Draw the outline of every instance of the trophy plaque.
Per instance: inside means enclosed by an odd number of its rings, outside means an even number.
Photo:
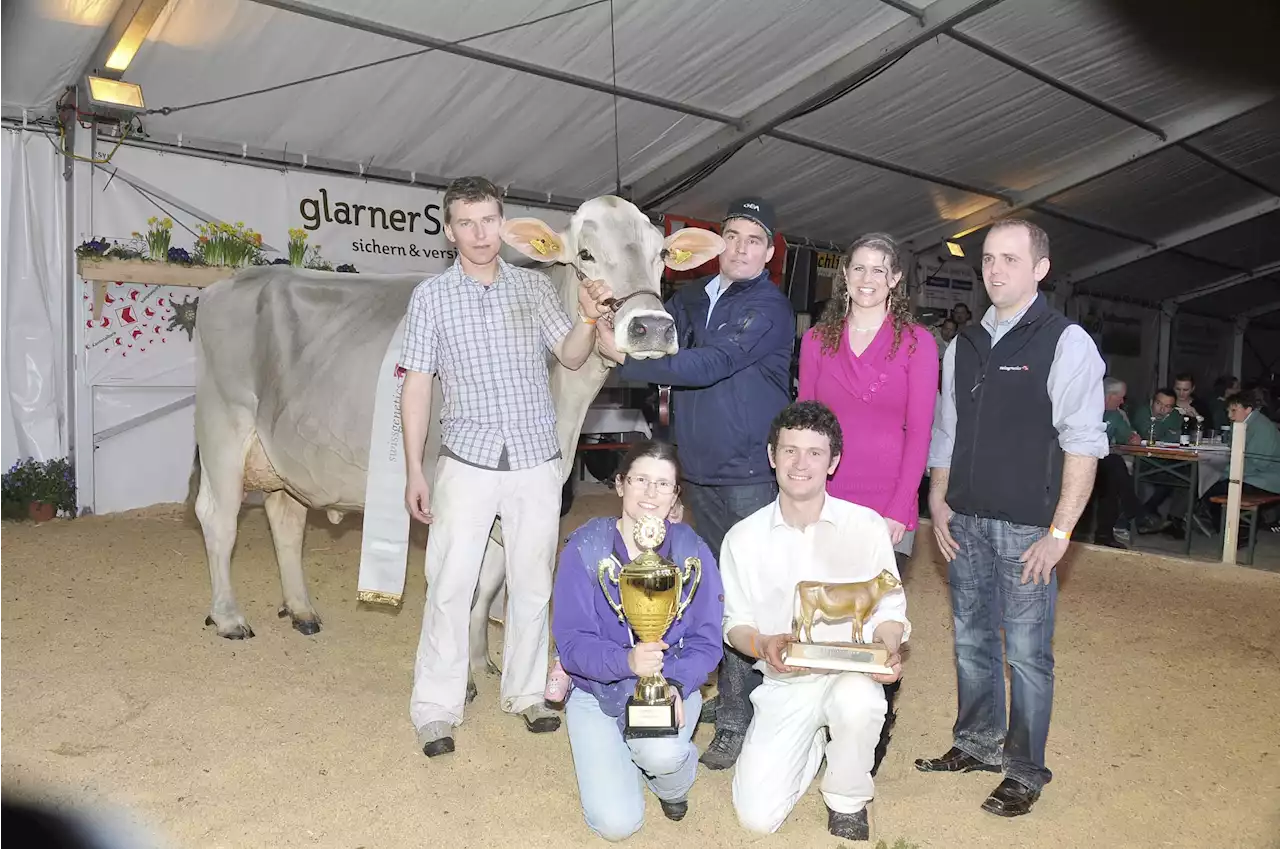
[[[864,626],[884,596],[902,587],[899,579],[886,569],[869,581],[845,583],[830,583],[802,581],[796,584],[796,599],[800,612],[793,620],[793,635],[796,641],[788,645],[781,656],[787,666],[877,674],[893,674],[889,666],[890,650],[881,643],[863,643],[861,638]],[[851,619],[851,642],[812,642],[812,631],[815,621],[833,622]]]
[[[605,558],[597,565],[598,579],[607,601],[622,623],[628,625],[640,642],[656,642],[662,639],[672,624],[682,616],[699,584],[701,576],[701,563],[698,557],[687,557],[682,568],[655,552],[665,538],[666,528],[663,520],[655,516],[643,516],[634,523],[633,540],[642,553],[624,566],[613,556]],[[679,731],[675,709],[675,696],[665,678],[659,674],[640,677],[625,707],[624,737],[631,738],[675,736]],[[609,589],[610,583],[618,588],[619,602],[614,601]]]

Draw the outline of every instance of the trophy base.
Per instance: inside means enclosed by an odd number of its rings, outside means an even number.
[[[889,654],[888,648],[880,644],[840,643],[811,643],[795,642],[788,645],[781,658],[787,666],[878,674],[892,674],[892,669],[888,666]]]
[[[630,739],[639,738],[671,737],[677,735],[679,730],[677,722],[674,700],[655,704],[639,702],[632,696],[626,704],[624,738]]]

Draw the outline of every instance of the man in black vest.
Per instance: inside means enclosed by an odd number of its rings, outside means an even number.
[[[1050,306],[1037,287],[1050,268],[1048,236],[1039,227],[1017,219],[995,223],[985,239],[982,261],[984,284],[992,305],[979,323],[963,328],[944,356],[941,397],[930,449],[930,514],[939,548],[949,563],[949,583],[954,616],[958,703],[952,748],[939,758],[917,759],[915,767],[924,772],[1003,771],[1005,777],[981,806],[987,811],[1007,818],[1028,813],[1052,775],[1044,763],[1054,684],[1052,640],[1057,592],[1056,566],[1089,499],[1098,462],[1109,450],[1103,418],[1105,365],[1088,333]],[[1001,648],[1001,628],[1012,676],[1009,715],[1006,725],[1004,659]]]

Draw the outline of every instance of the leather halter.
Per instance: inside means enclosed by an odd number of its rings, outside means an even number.
[[[639,290],[621,298],[609,298],[600,303],[611,312],[616,314],[628,300],[635,297],[648,295],[653,297],[661,303],[661,297],[655,293]],[[570,261],[565,263],[573,270],[580,282],[585,282],[591,279],[574,263]]]
[[[670,402],[671,386],[660,385],[658,395],[658,414],[659,424],[664,427],[669,426],[670,422]],[[661,303],[661,297],[655,293],[639,290],[621,298],[609,298],[602,302],[602,305],[615,315],[622,307],[626,301],[639,295],[648,295],[654,297]],[[574,262],[570,261],[564,263],[572,269],[580,282],[585,282],[590,279]]]

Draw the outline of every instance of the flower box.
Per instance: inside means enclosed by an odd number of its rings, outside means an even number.
[[[95,283],[95,294],[93,308],[94,320],[100,318],[108,284],[116,282],[167,286],[201,288],[233,276],[242,269],[225,266],[182,265],[173,263],[109,257],[83,257],[78,260],[79,275],[84,279]]]

